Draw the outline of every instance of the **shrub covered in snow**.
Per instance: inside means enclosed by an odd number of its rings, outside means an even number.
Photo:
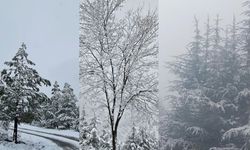
[[[139,129],[139,132],[134,126],[131,133],[127,139],[122,149],[123,150],[157,150],[159,149],[158,144],[158,140],[153,135],[143,128]]]
[[[9,122],[4,121],[0,121],[0,141],[8,139],[8,134]]]

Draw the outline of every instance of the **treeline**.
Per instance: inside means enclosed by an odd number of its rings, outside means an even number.
[[[41,77],[38,72],[34,69],[35,63],[28,59],[28,55],[26,51],[26,46],[27,45],[23,44],[18,50],[15,56],[9,61],[4,62],[6,69],[3,69],[0,74],[0,121],[8,124],[8,122],[14,122],[13,142],[17,143],[17,132],[18,124],[23,122],[28,123],[32,123],[36,122],[36,124],[42,126],[52,128],[73,129],[77,129],[78,123],[78,108],[76,105],[77,100],[74,94],[72,89],[69,84],[65,83],[64,88],[60,91],[59,86],[56,82],[52,90],[52,94],[51,99],[44,93],[39,90],[42,85],[49,86],[51,85],[50,81]]]
[[[209,150],[223,149],[246,150],[250,149],[250,87],[250,1],[243,3],[247,10],[243,13],[245,16],[243,20],[238,23],[234,17],[232,24],[226,27],[221,27],[221,20],[218,16],[213,24],[207,19],[205,33],[201,33],[199,22],[195,18],[195,33],[193,41],[189,45],[186,53],[182,55],[177,56],[175,60],[169,63],[169,68],[176,76],[176,80],[172,82],[167,100],[172,105],[168,108],[163,109],[160,121],[161,149],[166,150]]]
[[[40,125],[49,128],[71,129],[73,129],[78,130],[79,120],[79,111],[77,105],[76,107],[77,99],[73,90],[68,83],[65,83],[63,89],[61,90],[57,81],[56,81],[53,86],[52,91],[52,95],[51,97],[46,99],[41,105],[41,117],[39,121]]]

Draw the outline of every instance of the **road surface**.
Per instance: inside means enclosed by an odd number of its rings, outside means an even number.
[[[74,137],[68,136],[52,133],[45,132],[43,131],[39,131],[32,129],[22,128],[18,128],[18,132],[20,132],[24,134],[27,134],[36,136],[44,138],[49,140],[53,142],[58,145],[58,146],[64,150],[79,150],[79,139],[78,139]],[[12,129],[13,131],[13,128]]]

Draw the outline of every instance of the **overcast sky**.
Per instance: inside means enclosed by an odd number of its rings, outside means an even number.
[[[64,82],[70,83],[75,90],[77,96],[79,92],[78,71],[78,57],[79,49],[78,45],[79,29],[79,0],[6,0],[2,0],[0,3],[0,18],[1,22],[0,27],[0,70],[4,67],[3,63],[6,61],[11,59],[16,53],[22,42],[26,43],[28,48],[27,50],[30,59],[36,63],[36,67],[35,67],[42,77],[49,79],[53,84],[56,79],[62,87]],[[155,0],[128,0],[125,5],[129,8],[136,7],[143,4],[147,7],[156,7],[159,3]],[[42,88],[48,93],[50,93],[51,88]]]
[[[200,21],[200,27],[204,27],[208,14],[213,22],[217,14],[219,14],[222,20],[222,24],[224,25],[232,23],[232,19],[234,14],[235,14],[239,21],[242,10],[241,3],[245,0],[159,0],[160,32],[159,40],[160,44],[160,95],[162,99],[166,94],[166,88],[169,84],[169,80],[173,79],[165,67],[165,63],[171,59],[171,57],[180,54],[184,52],[186,46],[191,40],[193,36],[194,26],[194,14]]]
[[[65,82],[71,83],[78,96],[78,55],[79,51],[78,47],[79,19],[79,0],[41,0],[37,1],[31,0],[6,0],[0,2],[0,18],[1,22],[0,27],[0,69],[3,69],[3,62],[12,58],[23,41],[27,44],[30,59],[37,63],[36,67],[40,74],[53,82],[57,79],[61,85]],[[195,14],[200,21],[200,25],[204,27],[204,22],[209,14],[212,20],[219,13],[223,24],[227,24],[231,23],[234,13],[239,21],[242,10],[241,4],[244,0],[159,0],[159,16],[160,28],[159,32],[160,54],[160,89],[161,97],[164,97],[166,88],[169,84],[171,77],[164,66],[165,62],[172,58],[170,57],[183,53],[186,46],[193,36],[193,18]],[[129,8],[136,7],[143,4],[147,7],[154,8],[158,6],[158,0],[128,0],[125,6]],[[51,89],[48,87],[47,92]]]
[[[0,0],[0,18],[1,22],[0,27],[0,68],[2,70],[4,61],[9,60],[14,56],[21,44],[23,42],[27,44],[27,50],[30,59],[36,63],[36,68],[40,75],[48,79],[54,83],[56,79],[62,87],[64,82],[69,82],[75,90],[75,94],[78,95],[78,55],[79,51],[78,46],[78,37],[79,30],[78,17],[79,7],[78,0]],[[43,90],[50,93],[50,87]]]

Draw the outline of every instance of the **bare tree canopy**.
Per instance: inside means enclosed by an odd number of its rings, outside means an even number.
[[[99,104],[105,107],[108,113],[112,136],[113,143],[113,150],[116,149],[117,132],[120,121],[125,111],[132,105],[139,110],[150,112],[152,112],[158,101],[157,90],[158,82],[157,78],[158,74],[157,70],[158,66],[157,58],[158,52],[157,34],[158,28],[158,17],[156,11],[149,11],[144,15],[142,13],[142,9],[128,11],[125,16],[121,18],[117,14],[122,12],[122,5],[126,4],[124,0],[84,0],[81,4],[80,9],[81,13],[80,26],[80,78],[84,91],[81,91],[84,96],[88,95],[88,100]]]

